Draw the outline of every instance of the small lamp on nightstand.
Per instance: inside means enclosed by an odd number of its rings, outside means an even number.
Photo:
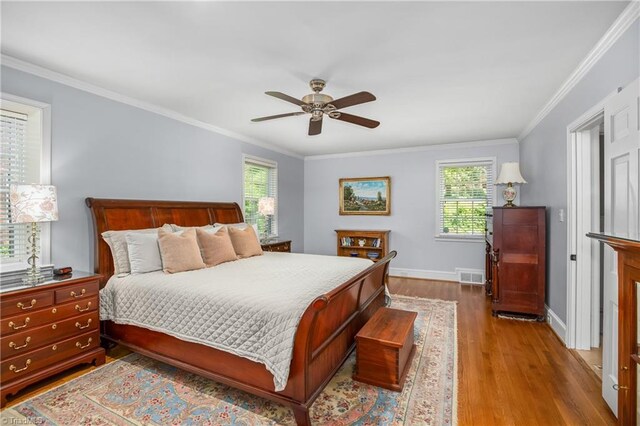
[[[258,212],[266,218],[265,234],[262,239],[263,244],[264,243],[268,242],[272,234],[272,218],[275,213],[275,197],[261,197],[258,202]]]
[[[508,185],[503,191],[503,197],[506,203],[503,207],[515,207],[512,201],[516,198],[517,192],[513,187],[513,183],[523,184],[527,183],[520,173],[518,162],[507,162],[502,164],[500,174],[495,183],[497,185]]]
[[[27,284],[34,285],[44,280],[37,265],[38,251],[39,249],[38,244],[39,222],[44,222],[57,221],[58,217],[57,196],[55,187],[51,185],[29,184],[10,184],[10,215],[12,223],[31,223],[31,233],[28,239],[30,246],[30,254],[28,261],[30,267],[27,271],[27,276],[22,280]]]

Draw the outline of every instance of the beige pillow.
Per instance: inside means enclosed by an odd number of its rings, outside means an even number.
[[[238,259],[226,228],[223,227],[215,233],[208,232],[208,230],[196,229],[197,238],[200,246],[203,260],[207,267],[215,266],[222,263]]]
[[[248,226],[244,229],[240,229],[230,226],[227,229],[234,249],[239,258],[245,258],[263,254],[261,247],[256,234],[252,226]]]
[[[162,259],[163,269],[164,273],[173,273],[201,269],[205,267],[197,241],[195,229],[190,229],[185,231],[180,234],[168,232],[162,229],[158,230],[158,242]]]

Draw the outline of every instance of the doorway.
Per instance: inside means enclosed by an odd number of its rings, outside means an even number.
[[[576,150],[583,162],[576,167],[576,171],[578,182],[576,190],[576,205],[585,210],[590,210],[590,214],[581,215],[581,223],[576,223],[578,244],[582,245],[582,252],[579,258],[576,254],[577,285],[583,287],[581,293],[591,293],[590,303],[589,321],[585,321],[585,326],[582,334],[576,340],[576,351],[593,372],[602,380],[602,348],[604,273],[604,247],[602,242],[592,240],[587,238],[583,228],[588,227],[587,231],[596,232],[604,232],[604,215],[605,210],[604,195],[605,191],[604,136],[604,110],[582,126],[576,130],[576,144],[581,144]],[[590,269],[588,277],[583,273]],[[578,183],[584,178],[584,184]]]
[[[575,291],[573,295],[575,318],[572,329],[573,333],[568,338],[568,346],[582,351],[591,367],[598,371],[601,366],[602,318],[602,298],[604,281],[603,264],[603,244],[586,237],[587,232],[604,232],[604,112],[603,108],[574,127],[570,133],[571,157],[571,194],[569,226],[570,236],[570,263],[569,267],[570,281],[575,282]]]
[[[601,347],[602,358],[601,364],[602,396],[615,414],[617,410],[618,374],[618,284],[616,256],[612,249],[584,236],[589,232],[601,232],[625,238],[637,239],[640,226],[638,212],[639,184],[638,162],[640,155],[640,98],[639,81],[635,80],[606,98],[568,127],[568,211],[567,324],[566,343],[569,348],[589,351],[588,357],[593,363],[591,349]]]

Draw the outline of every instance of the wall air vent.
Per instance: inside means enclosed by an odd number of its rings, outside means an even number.
[[[456,273],[458,278],[458,282],[462,284],[467,284],[484,285],[485,281],[484,271],[471,269],[456,268]]]

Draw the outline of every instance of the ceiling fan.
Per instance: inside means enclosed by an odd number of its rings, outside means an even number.
[[[340,109],[376,100],[376,97],[371,93],[364,91],[357,93],[335,100],[331,96],[319,93],[324,89],[326,82],[320,79],[314,79],[310,81],[310,86],[314,93],[306,95],[300,100],[280,92],[271,91],[265,92],[266,94],[300,106],[303,111],[275,115],[251,119],[252,122],[257,122],[286,117],[307,114],[311,114],[308,135],[317,135],[321,133],[323,116],[326,115],[330,118],[370,128],[375,128],[379,126],[380,122],[362,117],[338,111]]]

